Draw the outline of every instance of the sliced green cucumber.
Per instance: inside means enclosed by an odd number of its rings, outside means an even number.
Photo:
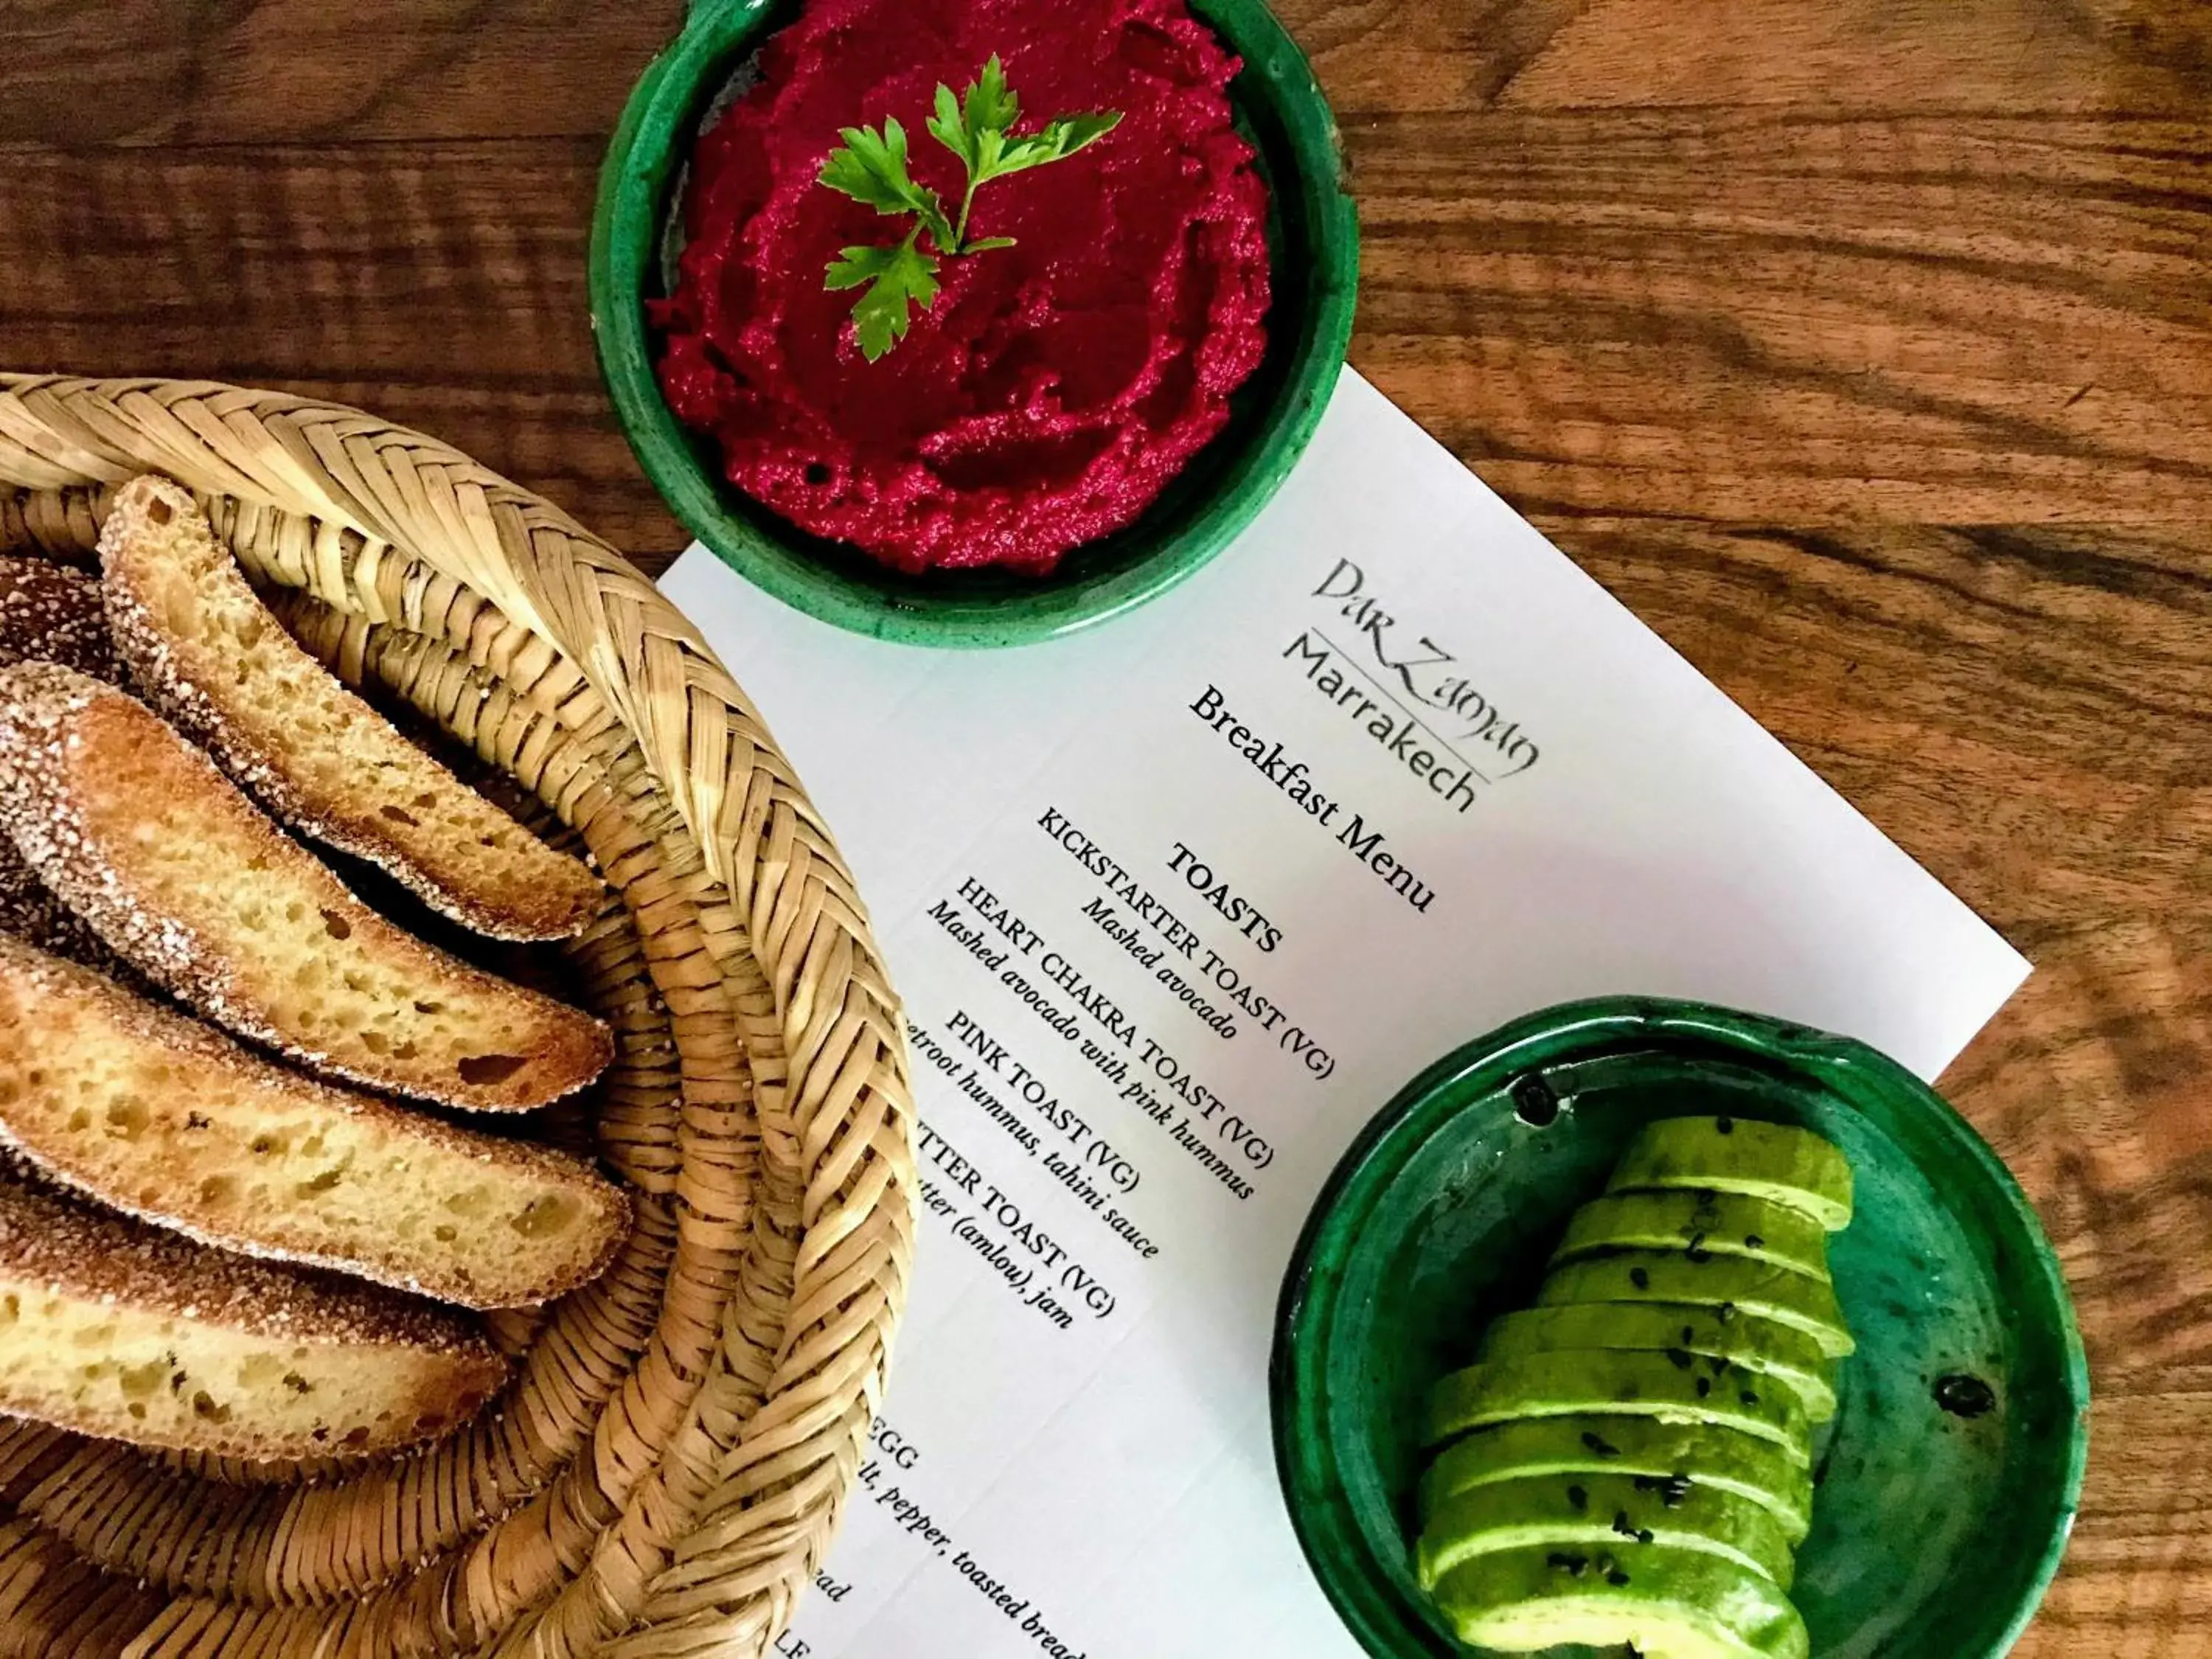
[[[1660,1304],[1587,1304],[1528,1310],[1500,1316],[1487,1328],[1476,1357],[1478,1363],[1538,1352],[1603,1349],[1664,1353],[1682,1369],[1701,1368],[1713,1376],[1712,1361],[1726,1361],[1751,1372],[1765,1375],[1796,1391],[1812,1423],[1832,1419],[1837,1407],[1832,1366],[1813,1338],[1795,1328],[1747,1313],[1723,1323],[1711,1308]]]
[[[1794,1391],[1732,1366],[1717,1377],[1709,1365],[1681,1370],[1662,1354],[1580,1350],[1571,1353],[1540,1352],[1487,1363],[1449,1374],[1437,1384],[1431,1397],[1428,1440],[1432,1443],[1476,1429],[1522,1419],[1586,1413],[1657,1417],[1668,1421],[1721,1425],[1771,1441],[1800,1463],[1810,1462],[1809,1430],[1803,1408]]]
[[[1767,1508],[1794,1546],[1808,1532],[1813,1490],[1810,1469],[1770,1440],[1713,1425],[1671,1423],[1653,1418],[1589,1414],[1529,1419],[1494,1426],[1461,1438],[1438,1454],[1419,1486],[1422,1513],[1427,1515],[1459,1493],[1495,1482],[1543,1475],[1607,1472],[1659,1482],[1686,1479],[1747,1498]]]
[[[1567,1644],[1618,1650],[1631,1645],[1646,1659],[1807,1659],[1810,1643],[1802,1619],[1784,1592],[1764,1576],[1716,1555],[1659,1545],[1624,1542],[1625,1548],[1589,1553],[1538,1546],[1480,1556],[1444,1574],[1432,1591],[1437,1605],[1462,1641],[1474,1648],[1528,1653]]]
[[[1653,1249],[1743,1257],[1828,1279],[1826,1231],[1802,1211],[1747,1195],[1707,1189],[1612,1194],[1594,1200],[1578,1210],[1553,1258],[1554,1264],[1620,1249]]]
[[[1671,1119],[1650,1124],[1634,1138],[1617,1166],[1608,1188],[1615,1193],[1685,1188],[1749,1195],[1799,1210],[1832,1232],[1848,1226],[1852,1214],[1852,1180],[1850,1164],[1839,1149],[1808,1131],[1748,1120],[1722,1116]]]
[[[1628,1251],[1569,1263],[1551,1270],[1539,1294],[1539,1305],[1548,1307],[1583,1304],[1659,1302],[1712,1308],[1723,1322],[1744,1313],[1789,1325],[1809,1335],[1829,1358],[1844,1358],[1856,1348],[1832,1285],[1801,1273],[1738,1257],[1717,1255],[1694,1261],[1680,1252]]]
[[[1795,1570],[1790,1544],[1771,1511],[1750,1499],[1688,1480],[1655,1480],[1614,1474],[1577,1474],[1510,1480],[1465,1491],[1436,1508],[1423,1528],[1417,1552],[1417,1571],[1423,1587],[1432,1589],[1443,1574],[1474,1557],[1532,1545],[1621,1553],[1628,1543],[1656,1544],[1716,1554],[1765,1576],[1787,1590]]]

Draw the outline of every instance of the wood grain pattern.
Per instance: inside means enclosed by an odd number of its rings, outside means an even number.
[[[1337,104],[1367,239],[1356,364],[2036,960],[2036,976],[1949,1074],[1946,1087],[2020,1172],[2057,1240],[2078,1295],[2100,1389],[2088,1498],[2069,1565],[2021,1652],[2030,1659],[2212,1656],[2212,8],[2177,0],[1286,0],[1281,8]],[[400,0],[376,9],[281,0],[0,0],[0,364],[231,378],[348,399],[438,433],[561,502],[655,569],[684,539],[635,469],[598,389],[581,264],[598,149],[631,78],[677,21],[676,0]]]
[[[345,147],[398,139],[603,137],[611,128],[635,76],[681,21],[683,0],[637,0],[613,7],[598,0],[380,0],[374,6],[333,5],[325,0],[9,0],[0,7],[0,140],[76,146],[112,143],[157,146],[300,143]]]

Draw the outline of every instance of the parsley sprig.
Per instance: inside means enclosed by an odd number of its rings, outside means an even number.
[[[910,178],[908,134],[896,118],[886,118],[880,131],[865,126],[841,130],[843,144],[828,156],[817,181],[888,216],[912,216],[915,222],[902,240],[892,245],[847,246],[826,270],[827,290],[863,289],[852,311],[857,342],[868,362],[880,360],[908,332],[913,307],[931,307],[939,289],[940,259],[1015,246],[1010,237],[967,238],[976,191],[996,179],[1065,159],[1110,132],[1122,118],[1119,112],[1083,113],[1056,118],[1032,134],[1015,135],[1020,105],[994,53],[961,95],[940,82],[936,90],[934,112],[926,125],[930,135],[962,161],[967,178],[957,217],[949,214],[939,194]]]

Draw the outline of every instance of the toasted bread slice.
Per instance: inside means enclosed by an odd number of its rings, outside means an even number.
[[[129,976],[132,971],[117,959],[90,927],[46,889],[7,836],[0,833],[0,933],[26,940],[40,949],[95,968],[113,976]]]
[[[289,1073],[185,1017],[143,1001],[94,972],[0,937],[0,1137],[46,1173],[117,1208],[223,1248],[337,1269],[476,1309],[539,1303],[586,1282],[605,1266],[626,1231],[629,1207],[621,1190],[564,1153],[477,1133]]]
[[[494,978],[425,945],[359,902],[325,866],[282,834],[207,759],[132,697],[55,665],[33,662],[0,671],[0,825],[46,887],[88,921],[125,962],[216,1023],[313,1067],[375,1088],[477,1110],[524,1110],[544,1104],[591,1082],[612,1058],[611,1035],[597,1019],[540,994]]]
[[[48,559],[0,555],[0,667],[29,660],[55,660],[112,683],[121,672],[113,655],[102,597],[96,579]],[[107,969],[118,964],[94,933],[45,888],[5,836],[0,836],[0,932],[13,934],[64,956]]]
[[[88,1434],[159,1447],[257,1459],[374,1454],[436,1437],[461,1425],[503,1384],[507,1364],[465,1317],[371,1286],[218,1252],[0,1176],[0,1411]]]
[[[27,660],[53,660],[112,684],[123,677],[112,646],[100,582],[79,571],[46,560],[0,556],[0,667]]]
[[[100,538],[106,602],[118,649],[151,703],[207,750],[274,815],[312,837],[384,867],[435,908],[477,932],[511,940],[574,937],[599,913],[604,886],[581,861],[551,849],[413,744],[293,641],[251,588],[188,491],[165,479],[147,475],[119,490]]]

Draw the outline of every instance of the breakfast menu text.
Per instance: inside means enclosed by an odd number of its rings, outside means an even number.
[[[1632,991],[1744,1006],[1863,1038],[1932,1079],[2026,975],[2016,953],[1364,381],[1347,372],[1310,450],[1273,504],[1226,554],[1170,596],[1104,627],[1040,648],[974,653],[921,651],[849,636],[781,607],[695,548],[664,581],[766,714],[849,858],[907,1009],[924,1211],[915,1285],[885,1407],[825,1572],[779,1651],[787,1659],[1177,1659],[1239,1652],[1329,1659],[1357,1654],[1299,1559],[1272,1468],[1266,1370],[1279,1281],[1306,1211],[1365,1121],[1431,1060],[1504,1022],[1559,1000]]]

